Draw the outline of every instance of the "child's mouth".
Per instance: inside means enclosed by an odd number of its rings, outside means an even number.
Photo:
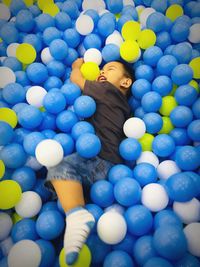
[[[99,81],[97,82],[105,82],[107,80],[105,76],[101,75],[100,75],[97,80]]]

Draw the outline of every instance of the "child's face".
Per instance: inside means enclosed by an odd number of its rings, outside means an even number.
[[[107,81],[114,85],[115,86],[119,89],[121,88],[123,79],[126,79],[123,66],[121,63],[113,61],[114,62],[110,62],[104,65],[103,69],[100,72],[100,74],[97,79],[98,82],[103,82]]]

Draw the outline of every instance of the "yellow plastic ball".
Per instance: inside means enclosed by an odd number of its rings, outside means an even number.
[[[163,123],[163,125],[161,129],[158,133],[159,134],[167,134],[171,132],[174,128],[174,127],[169,117],[164,116],[162,117]]]
[[[86,62],[82,64],[81,69],[80,69],[83,76],[86,80],[88,80],[92,81],[96,80],[100,73],[100,71],[99,67],[96,63],[92,62]]]
[[[33,0],[23,0],[23,2],[27,5],[25,6],[29,7],[33,5]]]
[[[38,0],[37,3],[38,7],[42,10],[43,10],[44,6],[50,4],[54,3],[54,1],[52,0]]]
[[[65,263],[65,256],[64,247],[61,251],[59,257],[59,261],[60,267],[89,267],[91,262],[91,253],[88,247],[84,244],[79,254],[77,261],[72,265],[70,265],[70,266]]]
[[[43,13],[48,14],[53,17],[57,15],[60,11],[57,5],[53,3],[49,4],[48,4],[43,7]]]
[[[162,104],[160,109],[159,110],[160,113],[165,116],[169,116],[172,111],[177,105],[177,103],[174,97],[172,96],[166,96],[162,98]]]
[[[191,80],[189,84],[190,86],[194,87],[198,94],[200,91],[199,86],[197,82],[195,80]]]
[[[30,44],[26,43],[23,43],[19,45],[18,46],[16,50],[16,58],[22,63],[27,64],[31,64],[36,58],[37,53],[36,52],[35,48]]]
[[[4,210],[12,208],[18,203],[21,198],[22,192],[20,185],[15,181],[11,180],[4,180],[0,182],[0,209]]]
[[[15,212],[14,214],[13,212],[11,219],[12,217],[13,224],[15,224],[19,221],[22,220],[22,217],[20,216]]]
[[[142,147],[142,151],[152,151],[152,143],[154,139],[154,136],[152,134],[146,133],[145,133],[142,138],[139,139],[139,143],[140,143]]]
[[[189,64],[190,68],[191,67],[193,71],[193,78],[198,79],[200,79],[200,57],[195,57],[197,58],[192,59]]]
[[[135,21],[127,21],[123,26],[121,31],[122,35],[122,36],[124,39],[125,40],[137,40],[141,31],[141,28],[139,23]]]
[[[169,95],[171,96],[175,96],[174,95],[178,87],[176,84],[173,84],[173,87]]]
[[[179,5],[178,4],[174,4],[170,6],[169,7],[166,11],[166,17],[168,17],[171,21],[175,21],[176,19],[184,14],[183,8]]]
[[[3,161],[1,159],[0,162],[0,179],[4,176],[5,170],[5,165]]]
[[[4,2],[2,3],[8,6],[10,6],[10,5],[12,1],[13,0],[5,0],[1,1]]]
[[[17,121],[18,121],[16,113],[14,112],[15,111],[9,108],[3,107],[4,108],[0,108],[0,121],[3,121],[7,123],[13,128],[15,128],[16,124],[17,126]]]
[[[120,54],[123,59],[128,62],[131,63],[135,62],[140,57],[141,53],[139,46],[137,42],[133,40],[128,40],[124,42],[123,42],[120,47]]]
[[[137,40],[140,47],[140,48],[145,49],[146,49],[152,46],[156,43],[156,35],[153,31],[149,29],[144,29],[146,30],[141,31],[139,35],[138,40]]]

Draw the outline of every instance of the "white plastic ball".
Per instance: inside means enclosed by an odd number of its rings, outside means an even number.
[[[126,222],[123,216],[120,214],[116,212],[109,211],[105,213],[99,218],[99,219],[97,223],[97,232],[100,239],[107,244],[111,244],[112,245],[116,244],[120,242],[124,239],[125,236],[127,231],[127,227]]]
[[[41,61],[46,65],[53,60],[55,59],[51,56],[51,55],[49,47],[44,48],[41,52]]]
[[[188,39],[191,43],[200,43],[200,23],[196,23],[194,24],[190,27]]]
[[[130,5],[135,7],[135,4],[133,0],[123,0],[123,6]]]
[[[82,35],[86,35],[92,32],[94,28],[94,23],[91,17],[87,15],[81,15],[81,17],[80,15],[76,21],[75,26],[77,31]]]
[[[145,162],[145,163],[149,163],[153,165],[156,169],[157,168],[159,164],[159,160],[158,158],[153,152],[149,151],[145,151],[143,152],[142,152],[140,156],[137,160],[136,162],[137,164]]]
[[[118,31],[115,30],[114,32],[107,37],[105,41],[105,45],[112,44],[114,44],[118,46],[119,48],[123,42],[123,39],[121,35]]]
[[[11,14],[9,8],[4,4],[0,3],[0,19],[2,19],[8,21],[10,18]]]
[[[16,57],[16,52],[17,48],[19,45],[19,43],[12,43],[8,45],[6,51],[7,56],[10,57]]]
[[[147,207],[150,211],[155,212],[157,212],[163,210],[168,205],[169,199],[168,195],[166,191],[162,185],[155,183],[150,183],[143,187],[142,191],[141,200],[142,204]]]
[[[0,241],[4,240],[10,233],[11,229],[12,229],[12,225],[13,225],[11,217],[5,212],[0,212]]]
[[[140,14],[139,18],[141,23],[145,28],[146,26],[146,22],[148,18],[151,14],[155,12],[155,9],[154,9],[150,7],[146,8],[143,10],[142,11]]]
[[[8,266],[11,267],[37,267],[40,265],[41,257],[41,250],[39,246],[36,242],[26,239],[28,240],[22,240],[14,244],[14,245],[11,249],[8,255]]]
[[[185,202],[174,202],[173,205],[173,209],[174,211],[179,217],[184,224],[189,224],[193,222],[197,222],[200,221],[200,203],[198,199],[194,198],[192,200]]]
[[[177,165],[175,161],[171,160],[166,160],[162,162],[158,165],[157,170],[158,176],[160,179],[164,179],[164,180],[168,179],[171,175],[181,172],[180,168]]]
[[[29,104],[34,106],[38,108],[42,107],[43,105],[43,100],[44,98],[47,93],[47,92],[43,87],[39,86],[35,85],[37,86],[32,86],[27,90],[26,95],[26,99]]]
[[[133,117],[126,120],[123,126],[123,130],[126,137],[132,138],[139,139],[145,134],[146,128],[144,121],[142,119],[134,117]]]
[[[111,212],[116,212],[122,215],[124,214],[125,210],[126,209],[122,206],[116,203],[104,209],[104,212],[113,211]]]
[[[98,11],[102,9],[105,9],[106,6],[104,1],[102,0],[84,0],[82,4],[82,8],[85,12],[85,10],[92,9]]]
[[[2,253],[5,257],[8,256],[9,253],[14,244],[12,239],[10,235],[9,237],[8,237],[2,241],[0,243],[0,249],[2,252]]]
[[[109,10],[105,9],[101,9],[101,11],[100,9],[98,13],[100,17],[105,14],[111,12]]]
[[[7,67],[0,67],[0,88],[4,88],[7,84],[11,83],[15,83],[16,79],[15,72],[14,74],[13,70]]]
[[[42,202],[41,198],[39,194],[33,191],[25,191],[27,192],[23,192],[20,200],[15,207],[17,214],[23,218],[29,218],[33,217],[38,214],[42,206]]]
[[[26,164],[25,162],[25,166],[29,167],[36,171],[40,170],[43,166],[39,163],[35,157],[31,156],[30,155],[27,159]]]
[[[102,61],[102,55],[100,51],[98,49],[94,48],[89,48],[89,49],[85,51],[84,56],[84,62],[93,62],[97,64],[98,65],[100,65]]]
[[[47,167],[51,167],[55,166],[61,162],[63,158],[64,154],[63,148],[62,147],[58,141],[50,139],[46,139],[46,140],[41,141],[37,146],[35,151],[36,157],[39,163]]]
[[[184,232],[187,240],[188,246],[188,250],[191,254],[195,256],[200,257],[200,223],[196,222],[188,224],[184,229]]]

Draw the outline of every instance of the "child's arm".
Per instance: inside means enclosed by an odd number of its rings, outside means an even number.
[[[81,72],[80,69],[83,63],[84,63],[83,58],[79,58],[75,60],[72,65],[72,71],[70,77],[71,82],[72,82],[78,85],[82,91],[84,89],[85,81],[86,81]]]

